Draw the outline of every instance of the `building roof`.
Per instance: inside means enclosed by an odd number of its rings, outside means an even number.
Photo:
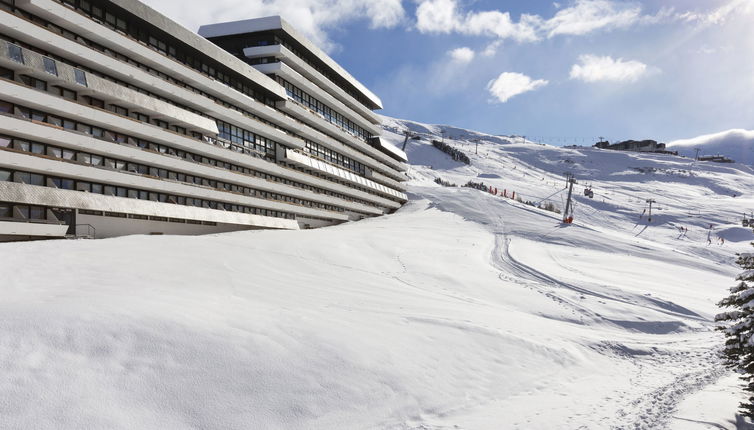
[[[292,26],[279,16],[271,16],[269,17],[259,18],[205,25],[201,26],[198,32],[201,36],[208,38],[236,35],[266,31],[282,31],[315,56],[334,72],[350,84],[366,99],[372,103],[371,109],[382,109],[382,100],[355,78],[328,55],[307,38],[300,33]]]
[[[195,49],[223,64],[251,80],[280,99],[286,99],[285,90],[275,81],[209,41],[138,0],[109,0],[114,4],[152,25],[159,28]]]

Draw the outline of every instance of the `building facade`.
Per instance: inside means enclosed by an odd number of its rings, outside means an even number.
[[[196,234],[266,228],[279,229],[313,228],[390,213],[405,203],[406,155],[380,139],[380,119],[373,111],[382,108],[380,99],[278,16],[203,27],[197,35],[136,0],[0,0],[0,240],[72,236],[108,237],[129,234]]]

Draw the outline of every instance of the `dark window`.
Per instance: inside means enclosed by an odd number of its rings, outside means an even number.
[[[26,75],[21,75],[21,80],[24,84],[30,87],[45,91],[47,90],[47,84],[45,81]]]
[[[13,209],[13,217],[16,218],[25,219],[29,219],[29,210],[30,212],[29,206],[23,205],[15,205]]]
[[[30,142],[18,139],[14,139],[13,146],[14,144],[14,149],[20,150],[22,151],[29,152],[31,147]]]
[[[0,182],[3,181],[11,181],[11,179],[12,175],[10,171],[6,170],[0,169]]]
[[[11,146],[12,140],[10,137],[0,135],[0,148],[6,148]]]
[[[0,101],[0,113],[8,113],[12,114],[14,109],[14,105],[6,102]]]
[[[11,218],[12,216],[12,208],[10,204],[6,203],[0,203],[0,218]]]
[[[52,75],[57,76],[58,74],[56,64],[56,62],[50,58],[46,57],[43,57],[44,67],[46,72]]]
[[[13,70],[2,67],[0,67],[0,78],[11,80],[15,79],[14,78],[14,74]]]
[[[57,94],[62,97],[68,99],[72,100],[76,100],[77,98],[77,93],[74,91],[66,88],[60,87],[55,87]]]
[[[44,207],[36,206],[31,206],[30,208],[29,215],[29,219],[39,220],[43,220],[46,219],[46,210]]]
[[[104,101],[96,98],[87,96],[85,97],[90,105],[93,106],[100,108],[104,108]]]
[[[21,47],[18,46],[14,44],[9,43],[8,46],[8,54],[11,59],[19,63],[24,64],[23,52],[22,51]]]
[[[35,154],[44,154],[45,152],[45,147],[43,144],[35,143],[31,143],[31,152]]]
[[[42,175],[30,173],[28,178],[30,182],[26,182],[27,184],[41,186],[45,186],[44,176]]]
[[[110,110],[120,115],[127,116],[128,116],[128,110],[125,108],[120,106],[114,105],[110,105]]]
[[[75,80],[77,84],[81,85],[86,87],[87,85],[86,73],[82,70],[78,69],[74,69]]]

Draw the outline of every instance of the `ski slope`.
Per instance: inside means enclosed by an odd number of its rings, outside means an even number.
[[[739,226],[741,215],[754,209],[754,171],[743,165],[699,164],[688,158],[542,146],[516,139],[388,119],[386,137],[401,146],[406,126],[423,136],[408,143],[411,202],[393,215],[318,230],[240,232],[199,237],[135,236],[114,239],[0,244],[0,308],[0,428],[217,429],[675,429],[736,428],[737,379],[721,368],[716,355],[721,339],[711,321],[735,276],[734,253],[749,250],[754,233]],[[548,201],[562,209],[566,172],[576,175],[574,225],[560,224],[561,215],[471,188],[443,187],[433,182],[436,177],[455,183],[483,182],[531,201]],[[441,138],[470,155],[471,166],[455,163],[428,142]],[[642,212],[649,197],[657,201],[651,224]],[[592,185],[594,199],[583,196],[584,185]]]

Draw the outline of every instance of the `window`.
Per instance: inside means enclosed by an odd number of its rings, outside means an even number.
[[[0,169],[0,181],[11,181],[12,175],[11,171]]]
[[[109,109],[113,112],[120,115],[124,116],[128,116],[128,110],[125,108],[120,106],[114,105],[110,105]]]
[[[8,44],[8,54],[11,59],[19,63],[24,64],[24,61],[22,49],[17,45],[9,43]]]
[[[0,113],[5,113],[12,114],[14,110],[14,105],[6,102],[0,101]]]
[[[24,140],[18,139],[14,139],[13,145],[14,149],[21,150],[21,151],[30,152],[30,142]]]
[[[12,208],[10,204],[6,203],[0,203],[0,219],[5,218],[11,218],[12,216]]]
[[[99,108],[104,109],[104,101],[93,97],[85,96],[85,100],[87,101],[89,105]]]
[[[29,214],[30,210],[29,206],[23,205],[15,205],[13,208],[13,218],[24,219],[29,219]]]
[[[29,219],[38,220],[42,220],[46,219],[46,210],[44,207],[36,206],[31,206],[29,212]]]
[[[66,99],[72,100],[76,100],[77,98],[77,93],[74,91],[66,88],[60,87],[55,87],[55,93],[60,96]]]
[[[52,75],[57,76],[58,74],[56,64],[56,62],[50,58],[46,57],[43,57],[44,67],[46,72]]]
[[[0,78],[11,80],[15,79],[14,78],[14,71],[3,67],[0,67]]]
[[[86,73],[82,70],[78,69],[74,69],[75,80],[77,84],[87,87],[87,82]]]
[[[44,154],[45,152],[45,147],[43,144],[37,143],[31,143],[30,148],[30,152],[34,153],[35,154]]]
[[[0,135],[0,148],[8,148],[11,146],[12,140],[10,137]]]
[[[50,179],[50,180],[55,188],[70,190],[74,190],[74,181],[69,179],[53,178]]]
[[[15,182],[27,184],[32,185],[45,186],[44,176],[37,174],[22,172],[15,172],[14,176],[15,178]]]

